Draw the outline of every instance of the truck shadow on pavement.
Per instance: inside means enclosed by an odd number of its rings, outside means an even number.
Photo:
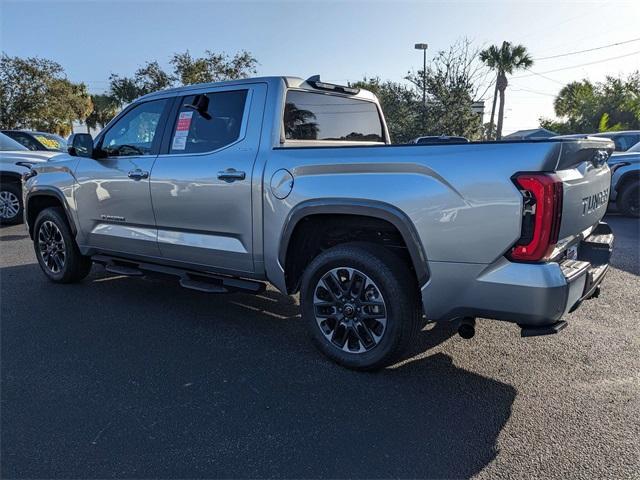
[[[421,334],[418,350],[428,355],[377,373],[354,373],[325,360],[311,345],[294,300],[270,290],[257,297],[241,294],[210,296],[182,289],[171,279],[141,280],[106,276],[98,267],[82,285],[53,285],[42,278],[37,265],[2,268],[2,477],[237,477],[387,478],[392,477],[468,478],[479,472],[495,458],[497,437],[510,416],[516,393],[514,387],[456,367],[448,355],[428,351],[454,334],[450,328],[438,327]]]

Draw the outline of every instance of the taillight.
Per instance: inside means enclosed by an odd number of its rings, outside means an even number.
[[[514,175],[513,179],[523,195],[522,231],[521,236],[507,256],[514,261],[527,261],[534,262],[547,260],[558,240],[562,211],[562,203],[563,193],[562,182],[556,175],[536,173],[523,173]]]

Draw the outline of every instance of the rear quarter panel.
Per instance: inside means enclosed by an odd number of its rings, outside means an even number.
[[[280,288],[284,286],[283,271],[277,254],[288,217],[294,208],[309,200],[334,199],[339,198],[367,200],[387,203],[403,211],[413,224],[419,236],[428,261],[487,264],[502,256],[520,236],[522,199],[510,177],[518,171],[541,171],[558,154],[553,143],[488,144],[428,146],[415,145],[327,148],[277,148],[270,152],[263,179],[265,186],[263,193],[265,266],[268,278]],[[288,169],[294,177],[294,186],[289,196],[281,200],[274,196],[269,185],[272,175],[280,168]]]

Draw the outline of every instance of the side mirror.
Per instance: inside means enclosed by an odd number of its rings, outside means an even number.
[[[93,146],[94,142],[92,136],[87,133],[79,133],[77,134],[73,134],[69,137],[68,142],[68,146],[67,150],[69,155],[76,156],[91,158],[93,157],[94,150]]]
[[[202,94],[196,96],[192,104],[185,104],[183,105],[185,108],[197,111],[199,115],[208,120],[212,118],[208,111],[209,103],[209,99],[206,95]]]

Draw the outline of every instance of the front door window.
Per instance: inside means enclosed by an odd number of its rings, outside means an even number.
[[[102,149],[109,156],[126,156],[151,155],[153,148],[154,140],[159,141],[158,131],[161,117],[167,103],[167,99],[161,99],[140,104],[129,111],[116,122],[105,134],[102,141]]]

